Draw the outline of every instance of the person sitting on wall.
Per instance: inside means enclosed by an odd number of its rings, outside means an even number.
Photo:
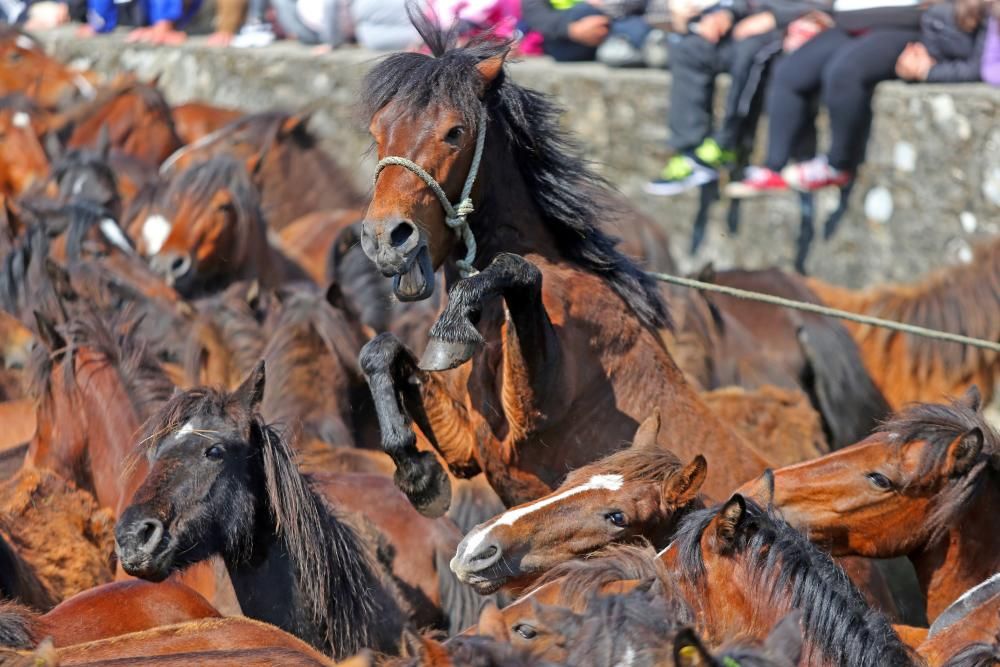
[[[613,66],[661,65],[657,63],[645,63],[643,49],[654,52],[649,46],[651,42],[659,42],[665,40],[665,33],[652,28],[643,17],[646,5],[645,0],[523,0],[522,9],[524,31],[536,31],[543,36],[542,48],[544,53],[561,62],[597,60]]]
[[[184,42],[188,35],[177,27],[189,22],[201,6],[201,0],[127,0],[123,2],[116,0],[88,0],[87,13],[87,22],[79,32],[83,36],[114,31],[119,25],[131,25],[137,27],[128,35],[128,41],[139,41],[160,44],[178,44]]]

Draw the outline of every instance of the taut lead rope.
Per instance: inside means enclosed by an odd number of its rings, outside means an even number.
[[[455,261],[462,278],[469,277],[478,273],[473,264],[477,250],[476,242],[467,221],[467,216],[474,212],[474,206],[470,195],[479,170],[486,137],[487,112],[485,103],[482,108],[477,131],[475,150],[470,168],[457,205],[452,205],[440,184],[422,167],[409,159],[397,156],[388,156],[380,160],[375,167],[374,181],[377,181],[379,175],[384,168],[391,165],[399,166],[408,170],[425,182],[439,200],[446,215],[446,224],[455,231],[466,247],[467,251],[465,258]]]

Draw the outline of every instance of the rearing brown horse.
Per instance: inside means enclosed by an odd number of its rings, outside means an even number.
[[[415,22],[435,56],[410,53],[392,55],[369,72],[363,90],[379,157],[404,156],[427,171],[454,202],[469,174],[478,135],[484,133],[485,147],[471,199],[476,208],[467,221],[479,245],[473,263],[480,273],[456,282],[454,257],[464,255],[432,189],[408,169],[392,166],[381,171],[363,227],[362,247],[384,275],[394,277],[394,291],[401,300],[422,300],[433,293],[433,269],[445,265],[451,287],[449,303],[431,331],[431,339],[420,368],[407,350],[388,333],[376,338],[362,350],[361,362],[375,397],[385,447],[397,462],[397,483],[419,509],[434,516],[448,505],[448,481],[432,454],[419,452],[405,414],[411,414],[457,476],[470,476],[482,470],[506,504],[519,504],[549,493],[566,472],[608,453],[630,439],[639,422],[659,407],[666,426],[659,442],[687,460],[702,452],[710,464],[706,492],[719,496],[767,465],[765,459],[716,418],[687,383],[661,342],[657,329],[668,324],[667,310],[653,283],[617,250],[599,225],[630,214],[608,204],[615,199],[605,182],[588,170],[558,126],[557,110],[547,99],[508,80],[503,73],[508,46],[481,42],[450,50],[447,39],[418,17]]]

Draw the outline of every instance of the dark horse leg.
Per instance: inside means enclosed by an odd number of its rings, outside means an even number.
[[[397,465],[394,480],[397,487],[405,493],[414,507],[424,515],[435,518],[444,514],[450,505],[451,493],[450,481],[433,453],[419,451],[411,421],[413,415],[421,429],[430,438],[434,437],[427,421],[420,394],[419,381],[420,374],[414,357],[392,333],[382,333],[365,345],[360,352],[359,364],[366,376],[372,393],[379,423],[383,448]]]

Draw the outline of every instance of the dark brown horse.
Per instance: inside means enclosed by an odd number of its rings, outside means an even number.
[[[482,471],[508,506],[549,494],[565,473],[617,448],[656,407],[667,425],[661,442],[685,460],[703,452],[710,465],[706,491],[721,495],[768,465],[765,459],[712,414],[682,376],[660,340],[657,329],[667,325],[668,316],[654,284],[616,249],[599,224],[629,213],[611,209],[609,189],[574,153],[557,123],[557,111],[547,99],[510,81],[503,73],[507,47],[491,42],[450,49],[445,37],[416,18],[433,54],[395,54],[372,68],[365,81],[365,101],[379,157],[403,156],[433,174],[448,196],[455,199],[468,177],[479,134],[486,143],[472,196],[476,211],[467,218],[479,248],[473,263],[480,273],[456,282],[452,258],[464,255],[431,188],[407,169],[391,165],[380,174],[363,228],[362,245],[384,275],[393,277],[396,296],[409,301],[427,298],[434,290],[433,270],[443,265],[452,278],[449,303],[431,331],[431,342],[418,370],[415,358],[390,335],[380,335],[365,347],[361,361],[375,396],[385,447],[397,463],[397,483],[423,513],[442,513],[448,505],[447,479],[432,453],[419,453],[405,413],[412,415],[455,474],[467,477]]]
[[[693,507],[701,506],[696,497],[707,472],[705,458],[698,456],[685,466],[670,452],[657,445],[661,419],[658,414],[641,424],[631,447],[573,471],[554,492],[530,503],[513,508],[471,530],[459,546],[450,568],[464,581],[485,595],[511,583],[520,586],[562,562],[590,554],[611,543],[646,538],[662,549],[670,540],[678,520]]]
[[[935,271],[917,283],[876,286],[856,292],[824,283],[816,279],[809,279],[809,285],[826,304],[837,308],[997,342],[1000,337],[1000,239],[995,238],[976,245],[971,262]],[[845,322],[857,342],[869,371],[893,407],[897,409],[912,401],[938,401],[960,394],[972,383],[981,387],[986,403],[991,402],[1000,367],[1000,354],[993,351]]]
[[[842,570],[833,561],[777,515],[738,495],[718,507],[694,512],[681,523],[676,540],[660,556],[669,570],[676,571],[685,598],[697,612],[698,626],[712,643],[736,636],[763,639],[771,627],[793,609],[801,610],[804,645],[801,665],[873,666],[914,665],[913,657],[881,613],[870,608]]]
[[[185,585],[170,581],[157,584],[133,580],[106,584],[87,590],[67,599],[43,615],[20,605],[0,602],[0,646],[10,648],[31,649],[48,636],[56,647],[68,646],[203,618],[219,617],[219,613],[200,595]]]
[[[319,145],[318,140],[308,129],[309,114],[293,114],[278,112],[269,112],[245,116],[179,150],[162,166],[165,173],[176,171],[217,156],[228,155],[244,162],[261,194],[261,203],[265,218],[272,229],[279,230],[302,216],[318,211],[356,208],[364,205],[365,200],[352,184],[350,177]]]
[[[217,157],[195,165],[175,175],[149,208],[145,220],[135,221],[139,228],[137,243],[139,251],[150,258],[150,266],[181,293],[189,296],[220,290],[235,281],[256,278],[264,288],[275,287],[289,280],[306,279],[305,274],[271,245],[257,190],[241,162],[230,157]]]
[[[389,652],[397,648],[404,622],[391,579],[376,558],[372,544],[360,536],[359,529],[327,504],[295,466],[292,449],[277,431],[264,424],[257,411],[264,391],[264,372],[261,364],[234,393],[197,389],[176,395],[153,421],[146,447],[150,461],[150,473],[119,520],[116,532],[118,557],[128,573],[151,580],[162,580],[172,572],[219,553],[225,560],[244,614],[276,624],[326,652],[339,657],[352,655],[365,646]]]
[[[866,440],[828,456],[775,471],[773,492],[760,480],[744,487],[758,497],[769,498],[791,523],[807,531],[812,540],[835,555],[857,555],[875,558],[908,557],[913,563],[927,602],[927,617],[931,620],[965,591],[1000,569],[1000,538],[990,509],[1000,503],[1000,436],[982,415],[980,396],[974,387],[962,399],[949,404],[916,404],[899,413]]]

